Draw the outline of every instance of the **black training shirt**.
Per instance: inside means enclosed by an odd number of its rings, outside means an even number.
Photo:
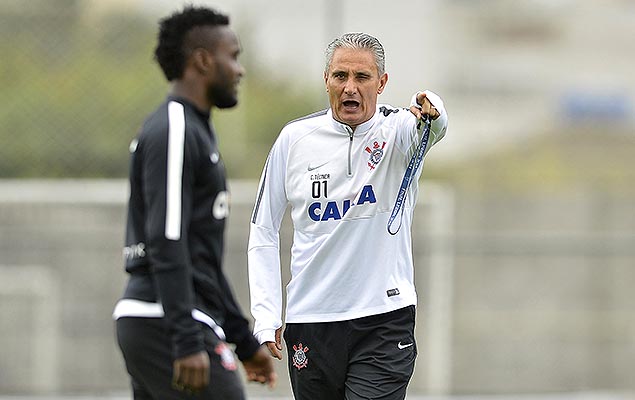
[[[182,357],[203,350],[203,326],[192,318],[192,310],[196,308],[211,317],[225,332],[227,341],[236,344],[236,353],[241,360],[251,357],[259,346],[237,304],[222,270],[224,228],[229,209],[225,170],[219,152],[214,132],[209,123],[210,113],[201,111],[184,99],[170,96],[145,121],[140,133],[131,145],[130,196],[124,254],[126,270],[130,275],[124,298],[161,303],[172,339],[175,357]]]

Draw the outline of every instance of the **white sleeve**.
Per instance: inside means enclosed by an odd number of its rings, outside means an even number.
[[[442,139],[446,134],[448,122],[448,117],[442,99],[438,95],[431,91],[425,90],[424,92],[431,103],[437,110],[440,115],[437,119],[433,120],[431,124],[431,138],[430,147]],[[419,107],[416,100],[419,91],[412,96],[410,106],[414,106]]]
[[[282,290],[279,243],[279,230],[287,203],[285,185],[287,150],[286,142],[281,135],[273,146],[266,163],[261,177],[256,200],[251,220],[247,255],[248,261],[251,313],[255,320],[254,327],[254,335],[261,344],[268,341],[275,342],[275,330],[282,326]]]

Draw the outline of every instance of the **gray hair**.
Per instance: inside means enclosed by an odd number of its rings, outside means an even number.
[[[327,47],[325,51],[326,60],[325,71],[327,73],[331,63],[336,49],[340,48],[361,49],[370,50],[374,57],[379,75],[385,74],[385,57],[384,48],[377,38],[364,33],[346,33],[341,36],[333,40]]]

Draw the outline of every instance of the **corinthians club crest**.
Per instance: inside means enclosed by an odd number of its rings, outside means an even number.
[[[293,356],[293,366],[299,370],[306,367],[308,363],[308,358],[307,360],[306,354],[309,350],[308,346],[303,347],[302,342],[297,345],[293,345],[293,349],[295,352]]]
[[[386,143],[385,141],[380,145],[376,140],[373,144],[372,150],[368,145],[364,150],[370,154],[368,164],[369,167],[372,171],[381,160],[383,156]]]
[[[237,370],[237,365],[232,351],[226,343],[220,342],[215,348],[215,353],[219,355],[221,360],[221,364],[226,370],[233,371]]]

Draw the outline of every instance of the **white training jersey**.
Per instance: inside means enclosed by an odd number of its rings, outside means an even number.
[[[249,278],[252,315],[255,319],[254,334],[261,343],[274,340],[275,330],[282,326],[282,292],[279,238],[279,230],[285,210],[290,205],[294,230],[290,269],[291,279],[287,286],[286,323],[301,323],[342,321],[383,313],[416,304],[411,238],[411,226],[414,206],[417,198],[419,170],[407,195],[401,228],[395,236],[388,233],[387,224],[407,166],[420,141],[420,132],[417,119],[408,109],[379,104],[373,117],[354,130],[334,119],[331,110],[322,111],[289,123],[282,130],[269,155],[261,177],[251,223],[248,250]],[[432,122],[428,149],[445,135],[447,127],[447,115],[440,98],[432,92],[426,92],[428,98],[441,115]],[[416,104],[414,95],[411,105]]]

